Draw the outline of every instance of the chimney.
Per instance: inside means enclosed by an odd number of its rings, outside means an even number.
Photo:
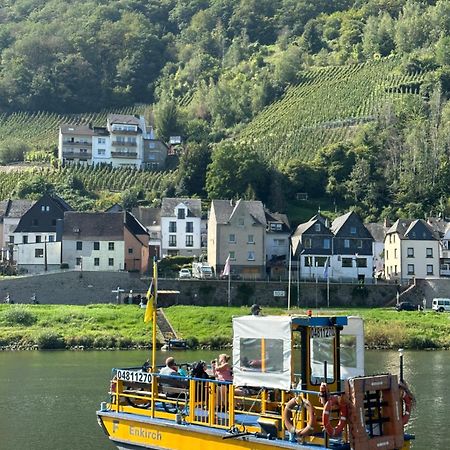
[[[385,228],[389,228],[391,227],[391,223],[389,219],[387,218],[385,218],[384,221],[384,226]]]

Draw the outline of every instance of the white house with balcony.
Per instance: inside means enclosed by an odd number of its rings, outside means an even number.
[[[197,199],[181,198],[163,198],[161,210],[161,256],[200,256],[202,251],[201,234],[202,227],[201,226],[202,213],[201,208],[201,200]]]
[[[126,167],[139,169],[144,168],[155,170],[164,168],[168,147],[161,141],[155,138],[152,126],[148,127],[143,116],[118,114],[108,114],[106,127],[97,127],[90,125],[75,125],[69,124],[61,125],[59,135],[58,157],[63,164],[69,164],[76,163],[89,165],[108,164],[115,168]]]

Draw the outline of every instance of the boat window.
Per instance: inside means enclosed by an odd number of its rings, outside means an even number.
[[[357,366],[357,339],[355,335],[341,335],[340,342],[340,350],[341,366],[356,368]]]
[[[283,372],[283,339],[274,339],[242,338],[240,340],[240,362],[239,362],[241,370],[260,372]]]
[[[313,328],[311,334],[311,383],[317,385],[324,381],[328,383],[334,383],[334,344],[335,340],[334,335],[336,331],[332,328]]]

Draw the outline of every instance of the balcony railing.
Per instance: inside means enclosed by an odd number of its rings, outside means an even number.
[[[92,153],[90,152],[83,152],[67,151],[63,151],[63,157],[68,159],[73,158],[90,158],[92,157]]]
[[[134,158],[132,159],[137,158],[138,154],[137,152],[111,152],[111,157],[116,158],[128,158],[126,159]]]
[[[63,145],[81,146],[92,146],[92,142],[88,142],[76,141],[65,140],[64,142],[63,140]]]
[[[137,142],[113,141],[112,141],[111,145],[114,146],[120,146],[135,147],[137,146]]]

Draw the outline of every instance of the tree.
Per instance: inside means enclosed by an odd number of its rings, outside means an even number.
[[[158,137],[163,140],[168,141],[170,136],[174,134],[178,134],[180,131],[178,121],[178,108],[175,100],[164,95],[160,100],[155,106],[154,110],[155,116],[155,124]]]
[[[249,188],[253,190],[255,197],[263,201],[267,199],[269,182],[268,177],[269,172],[265,164],[261,159],[260,155],[251,147],[247,144],[233,143],[229,141],[224,141],[216,146],[212,154],[212,161],[208,168],[206,179],[206,190],[210,199],[243,197],[246,192],[249,193]]]

